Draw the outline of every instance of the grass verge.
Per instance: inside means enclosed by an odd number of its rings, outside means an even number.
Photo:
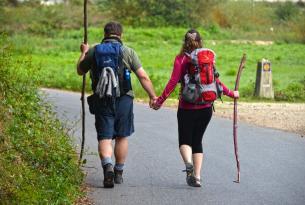
[[[301,102],[305,100],[305,76],[304,72],[305,62],[304,44],[282,44],[278,43],[257,45],[254,41],[240,41],[233,42],[229,40],[212,40],[208,32],[203,29],[199,29],[203,36],[205,46],[214,50],[217,54],[216,61],[217,68],[220,73],[221,79],[229,88],[233,89],[239,63],[243,53],[247,54],[246,68],[243,72],[240,84],[240,89],[242,100],[253,101],[258,101],[262,100],[253,98],[255,83],[257,62],[263,58],[269,59],[272,63],[273,81],[275,92],[275,100],[280,101]],[[76,75],[76,63],[79,56],[78,48],[82,38],[82,30],[66,30],[59,33],[51,38],[46,36],[32,36],[27,34],[10,36],[16,47],[16,51],[14,55],[15,59],[23,59],[30,54],[32,63],[39,68],[39,81],[41,86],[55,88],[78,91],[81,89],[81,77]],[[148,73],[153,82],[157,94],[160,95],[171,74],[174,56],[179,52],[182,42],[182,38],[186,29],[173,27],[153,28],[138,28],[126,27],[123,40],[126,45],[135,49],[141,60],[144,68]],[[102,29],[96,28],[89,28],[89,42],[91,45],[101,41]],[[146,98],[146,94],[141,87],[133,75],[133,87],[138,98]],[[176,99],[178,95],[178,88],[171,96],[171,98]],[[88,81],[87,90],[90,90],[89,79]]]
[[[30,58],[25,58],[22,60],[17,60],[13,58],[11,44],[3,34],[0,38],[0,112],[0,194],[1,201],[0,204],[73,204],[76,199],[82,194],[79,188],[83,179],[83,174],[79,168],[77,162],[77,157],[75,151],[71,145],[70,139],[61,123],[56,118],[49,105],[45,103],[40,95],[38,95],[38,79],[36,74],[38,71]]]

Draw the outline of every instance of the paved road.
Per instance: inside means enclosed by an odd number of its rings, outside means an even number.
[[[157,112],[149,109],[146,105],[136,104],[134,112],[136,133],[130,137],[130,150],[124,174],[125,180],[123,185],[118,185],[113,189],[102,189],[102,171],[96,150],[96,136],[94,126],[94,120],[87,110],[86,132],[87,166],[96,168],[84,168],[87,173],[86,181],[91,189],[90,197],[97,204],[115,205],[120,204],[141,205],[176,204],[182,205],[203,204],[242,204],[272,204],[276,205],[285,204],[305,205],[305,139],[291,133],[239,123],[239,150],[241,165],[241,184],[232,183],[236,178],[236,171],[233,148],[232,135],[232,121],[214,117],[208,128],[203,142],[205,155],[204,167],[202,172],[203,180],[203,188],[188,187],[185,182],[185,173],[181,172],[184,167],[178,152],[176,114],[175,110],[164,108]],[[80,119],[80,94],[47,90],[49,100],[55,104],[55,110],[63,121],[74,122]],[[78,124],[74,134],[77,143],[79,144],[80,134],[80,125]]]

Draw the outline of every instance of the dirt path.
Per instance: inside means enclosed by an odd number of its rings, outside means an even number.
[[[277,103],[252,103],[238,102],[238,114],[239,120],[249,123],[261,126],[283,130],[293,132],[299,134],[303,137],[305,136],[305,124],[304,120],[305,114],[305,104]],[[232,118],[233,114],[233,103],[226,102],[224,103],[217,103],[216,111],[215,115],[221,117],[228,118]]]
[[[304,119],[305,115],[305,103],[256,103],[238,102],[238,120],[252,124],[260,126],[278,129],[295,133],[299,134],[301,137],[305,137],[305,123]],[[233,102],[226,102],[222,103],[220,102],[216,102],[215,107],[216,111],[214,114],[215,116],[220,117],[232,119],[233,115]],[[167,99],[165,106],[176,108],[177,104],[177,100]]]

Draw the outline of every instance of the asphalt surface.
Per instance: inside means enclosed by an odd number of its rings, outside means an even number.
[[[179,205],[206,204],[243,204],[273,204],[277,205],[284,204],[305,205],[305,139],[294,134],[277,130],[258,127],[238,122],[238,138],[241,169],[241,183],[237,184],[233,182],[236,178],[236,165],[234,154],[232,131],[232,121],[219,118],[213,118],[205,134],[203,142],[205,156],[202,173],[203,187],[199,188],[194,188],[187,186],[185,180],[184,165],[179,154],[177,135],[176,110],[164,108],[158,111],[150,110],[147,105],[135,104],[134,111],[136,132],[129,139],[129,153],[124,172],[124,184],[116,186],[112,189],[104,189],[102,183],[103,175],[97,152],[97,143],[93,117],[87,109],[86,120],[86,154],[84,158],[88,161],[84,170],[87,174],[86,182],[90,189],[89,197],[95,204],[116,205],[120,204],[143,205],[175,204]],[[71,130],[76,144],[80,144],[81,129],[80,116],[81,111],[80,100],[80,94],[53,90],[45,90],[48,96],[48,100],[55,105],[54,109],[60,119],[73,129]]]

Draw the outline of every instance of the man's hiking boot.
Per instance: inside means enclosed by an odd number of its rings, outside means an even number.
[[[114,186],[114,172],[112,164],[105,164],[107,165],[103,166],[104,174],[104,178],[103,185],[104,183],[104,188],[113,188]]]
[[[123,183],[123,179],[122,174],[123,174],[123,170],[118,170],[114,169],[114,183],[117,184],[122,184]]]
[[[186,181],[189,186],[196,187],[201,187],[201,183],[199,178],[198,180],[194,175],[194,169],[192,164],[187,164],[186,167],[186,169],[182,171],[186,172]]]

